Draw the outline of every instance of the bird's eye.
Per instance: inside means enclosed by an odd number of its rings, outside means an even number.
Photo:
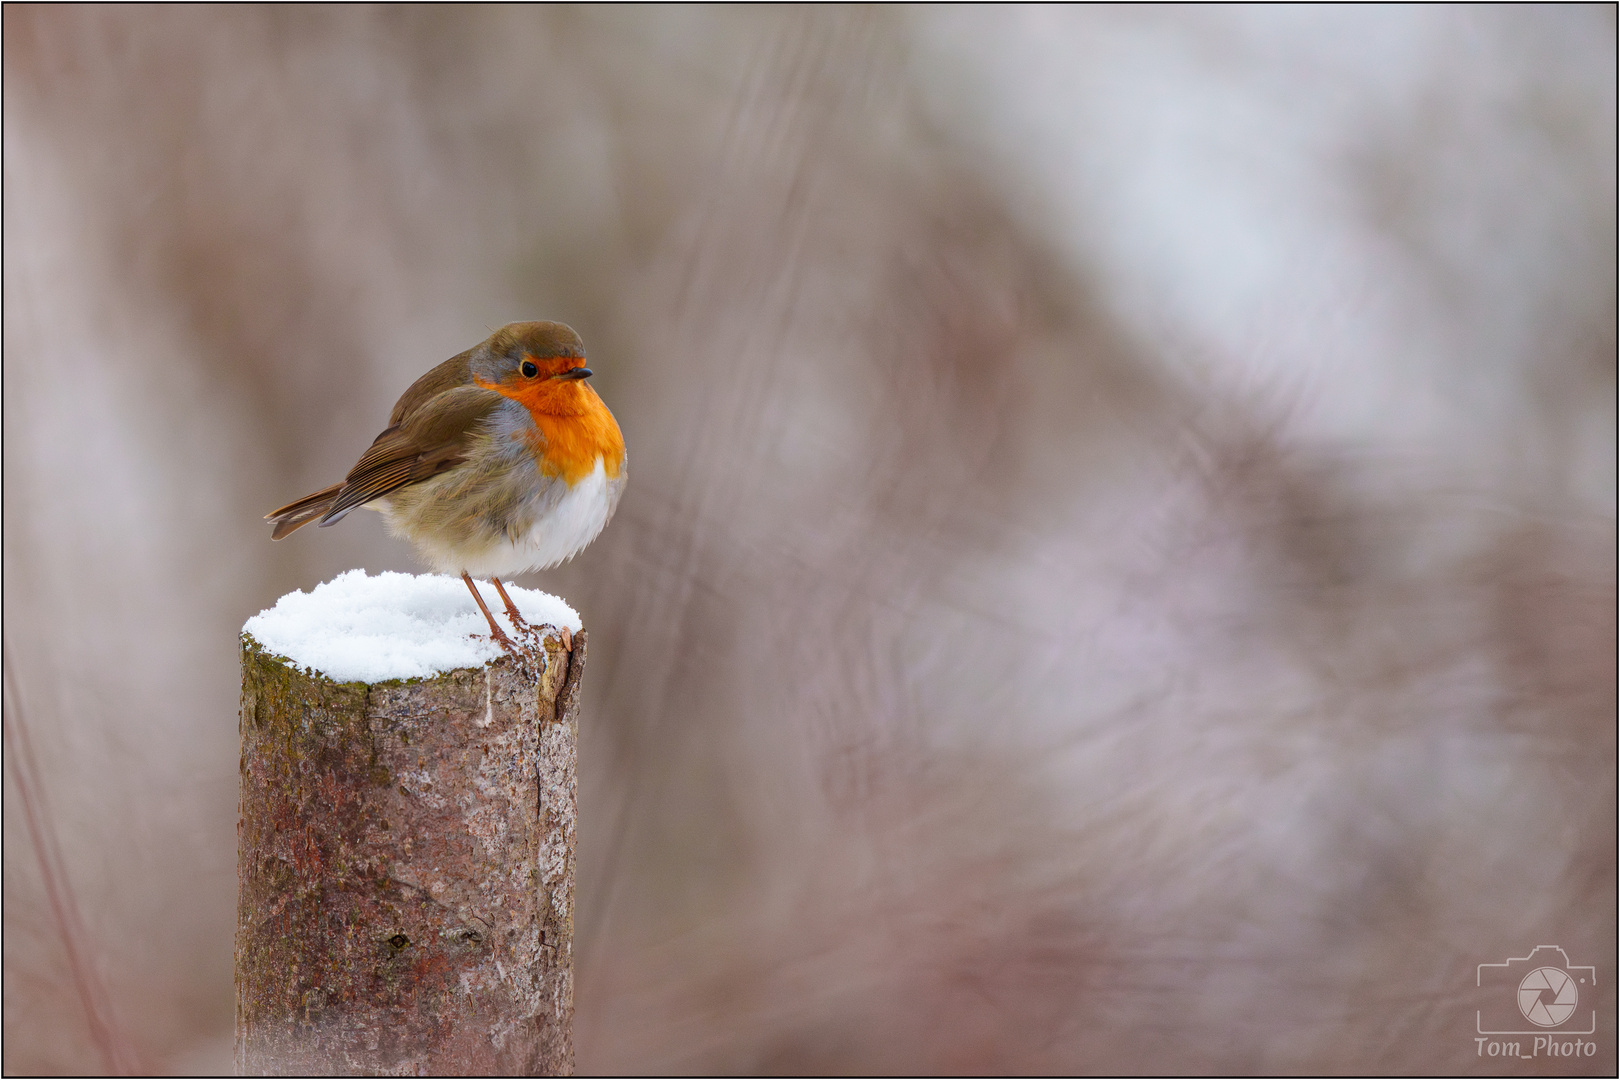
[[[538,374],[539,370],[536,364],[531,361],[525,360],[521,366],[521,373],[526,377],[533,378]]]

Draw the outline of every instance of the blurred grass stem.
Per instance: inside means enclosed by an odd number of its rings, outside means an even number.
[[[39,779],[41,772],[34,757],[21,704],[21,694],[15,680],[15,667],[8,639],[4,641],[4,693],[3,729],[6,763],[14,779],[48,899],[51,914],[66,955],[73,984],[85,1012],[86,1022],[107,1075],[134,1075],[144,1071],[134,1047],[117,1022],[106,987],[79,947],[88,942]]]

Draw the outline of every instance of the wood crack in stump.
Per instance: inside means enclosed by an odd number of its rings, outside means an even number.
[[[588,633],[582,629],[572,640],[572,649],[568,652],[569,662],[565,679],[556,696],[554,717],[556,722],[565,724],[573,721],[578,708],[581,682],[586,659]]]

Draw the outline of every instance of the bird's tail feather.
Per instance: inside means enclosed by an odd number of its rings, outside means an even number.
[[[343,481],[297,500],[266,515],[265,520],[273,524],[272,540],[279,540],[290,534],[306,523],[324,516],[335,501],[344,486]]]

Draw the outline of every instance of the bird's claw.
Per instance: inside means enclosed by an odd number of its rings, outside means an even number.
[[[519,627],[514,627],[516,640],[503,633],[492,634],[491,639],[495,641],[519,671],[531,681],[537,681],[546,671],[548,664],[547,656],[542,639],[537,629],[526,623]]]

